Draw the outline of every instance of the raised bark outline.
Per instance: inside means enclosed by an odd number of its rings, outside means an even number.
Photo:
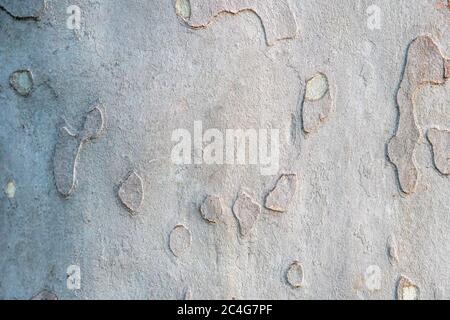
[[[58,300],[58,298],[55,293],[49,291],[45,289],[44,289],[30,299],[33,300]]]
[[[17,70],[10,75],[10,84],[13,89],[20,95],[26,97],[30,95],[33,89],[34,85],[34,78],[32,72],[29,70]]]
[[[432,147],[433,151],[433,157],[436,169],[444,175],[450,175],[450,131],[446,130],[442,130],[435,128],[430,128],[427,133],[427,137]]]
[[[435,42],[429,36],[419,36],[410,44],[407,55],[407,62],[401,83],[397,95],[397,100],[399,112],[399,122],[396,134],[388,143],[388,155],[390,160],[396,167],[401,190],[406,194],[410,194],[414,192],[416,188],[418,180],[418,170],[415,161],[414,155],[417,144],[420,137],[420,131],[416,121],[415,110],[415,96],[420,88],[426,85],[440,85],[444,84],[448,75],[448,69],[449,61],[445,59]]]
[[[0,10],[2,10],[13,18],[17,20],[39,20],[44,11],[46,7],[46,0],[0,0]]]
[[[134,171],[129,174],[127,178],[121,185],[118,192],[118,196],[124,206],[128,209],[133,213],[138,211],[142,204],[144,198],[144,194],[143,183],[142,178]]]
[[[332,111],[333,107],[332,92],[331,94],[328,78],[324,73],[318,73],[306,81],[306,87],[304,99],[303,99],[301,108],[302,112],[302,121],[303,131],[308,134],[316,131],[324,121],[326,121]]]
[[[175,226],[170,235],[169,242],[169,246],[174,256],[179,257],[185,253],[190,247],[192,242],[192,237],[190,231],[183,224]]]
[[[265,202],[265,207],[273,211],[281,212],[285,212],[288,208],[295,194],[297,187],[297,174],[283,174],[278,180],[275,186],[272,190],[267,196]]]
[[[269,0],[265,1],[251,0],[178,0],[176,4],[177,10],[177,14],[191,27],[195,29],[201,28],[205,28],[213,22],[220,14],[225,13],[236,14],[243,11],[250,11],[256,14],[260,19],[262,23],[266,38],[267,45],[271,46],[280,40],[293,38],[297,35],[298,29],[296,21],[289,4],[287,0]]]
[[[200,209],[201,214],[204,220],[205,220],[209,223],[214,224],[218,222],[223,213],[223,208],[221,199],[217,196],[211,195],[209,195],[204,201],[201,206]]]
[[[418,286],[410,279],[407,277],[402,275],[399,280],[397,286],[397,300],[419,300],[420,298],[420,290]]]
[[[399,263],[399,259],[397,242],[394,236],[392,235],[388,237],[387,244],[387,251],[388,259],[391,265],[393,266],[398,264]]]
[[[104,119],[103,114],[99,107],[94,107],[86,116],[84,126],[80,133],[73,133],[68,127],[64,126],[59,129],[59,132],[53,161],[55,182],[57,189],[62,196],[67,197],[74,192],[76,185],[77,164],[82,147],[89,140],[97,138],[103,130],[104,124]]]
[[[233,212],[239,222],[240,232],[243,237],[247,236],[251,232],[254,227],[259,216],[261,211],[260,205],[253,201],[251,197],[245,192],[240,192],[233,206]]]
[[[290,265],[286,274],[286,279],[292,288],[301,288],[304,282],[304,276],[303,265],[298,261],[294,261]]]

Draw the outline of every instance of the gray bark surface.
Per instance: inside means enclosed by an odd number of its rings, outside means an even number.
[[[450,11],[443,1],[344,0],[224,1],[188,1],[104,0],[0,1],[0,247],[0,299],[232,299],[450,299],[450,181],[448,176],[450,136]],[[205,129],[280,129],[279,172],[262,176],[259,165],[176,165],[171,159],[173,131],[181,128],[194,132],[194,121],[200,121]],[[81,8],[81,29],[69,30],[67,8],[73,4]],[[81,286],[72,290],[67,284],[69,266],[80,266]],[[380,8],[380,28],[368,28],[372,14],[366,11],[372,4]],[[419,51],[407,50],[416,38],[426,37]],[[421,63],[431,58],[435,65]],[[432,79],[423,78],[433,70]]]

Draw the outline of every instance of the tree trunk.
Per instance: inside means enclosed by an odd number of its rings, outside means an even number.
[[[450,35],[447,31],[450,11],[438,1],[375,1],[376,7],[365,1],[278,1],[122,0],[112,1],[0,0],[0,181],[3,191],[0,196],[0,299],[359,299],[448,298],[450,255],[450,185],[447,174],[449,138],[442,131],[449,128],[449,75]],[[424,80],[408,69],[407,51],[412,40],[425,33],[431,37],[421,50],[408,55],[433,78]],[[395,99],[401,82],[414,82],[424,90],[408,87],[412,108]],[[387,147],[392,136],[406,136],[395,148]],[[427,130],[433,126],[440,130],[427,138]],[[434,57],[430,64],[419,64],[427,57]],[[419,172],[417,181],[410,175]],[[407,179],[408,189],[401,185]]]

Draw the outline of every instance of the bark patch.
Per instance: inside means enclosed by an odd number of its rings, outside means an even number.
[[[415,152],[420,136],[419,128],[416,122],[415,99],[419,89],[426,85],[441,85],[445,83],[446,79],[446,72],[445,70],[447,61],[443,56],[435,42],[429,36],[419,36],[410,44],[407,55],[407,61],[403,77],[397,95],[397,101],[399,113],[399,124],[395,135],[388,144],[388,155],[390,160],[396,167],[401,190],[406,194],[410,194],[415,191],[418,181],[418,171],[414,156]]]
[[[289,267],[286,276],[287,282],[294,288],[301,288],[304,282],[304,273],[302,264],[298,261],[294,261]]]
[[[265,203],[265,207],[273,211],[282,212],[286,212],[295,194],[297,187],[297,174],[283,174],[278,180],[275,186],[271,192],[267,195]]]
[[[20,95],[25,97],[30,95],[33,89],[34,85],[34,81],[32,72],[28,70],[19,70],[14,72],[13,72],[10,77],[10,84],[13,89]]]
[[[125,181],[121,185],[118,192],[118,196],[124,206],[132,212],[137,212],[140,208],[142,204],[144,196],[143,183],[141,177],[137,173],[133,171],[129,175]]]
[[[83,147],[89,140],[97,138],[103,130],[104,126],[104,117],[102,112],[99,107],[95,107],[86,115],[83,130],[79,133],[73,132],[66,126],[60,127],[53,161],[55,182],[57,189],[63,197],[68,197],[74,192],[76,185],[77,164],[81,150]]]
[[[205,200],[201,206],[200,209],[201,214],[203,218],[204,219],[208,222],[213,224],[217,223],[221,216],[222,216],[223,210],[222,203],[221,199],[217,196],[215,196],[209,195]]]
[[[397,299],[400,300],[419,300],[420,298],[420,291],[419,287],[415,284],[414,284],[412,280],[405,276],[401,276],[398,282],[397,289]]]
[[[238,197],[233,206],[233,212],[237,219],[239,223],[240,228],[240,232],[243,237],[247,236],[252,230],[254,228],[261,211],[260,205],[253,201],[251,197],[245,192],[241,192]]]
[[[190,232],[185,226],[181,225],[177,225],[172,231],[170,235],[169,244],[170,248],[172,252],[176,257],[180,257],[181,256],[190,248],[192,240],[191,234]]]
[[[442,130],[435,128],[430,128],[427,133],[427,137],[432,147],[435,166],[439,172],[445,175],[450,175],[450,131],[446,130]]]
[[[328,78],[324,73],[318,73],[306,81],[306,86],[305,95],[301,106],[302,112],[302,117],[303,129],[305,133],[311,133],[316,131],[323,122],[327,119],[332,110],[333,103]]]
[[[206,1],[202,0],[176,0],[176,13],[191,27],[195,29],[201,28],[205,28],[213,22],[219,15],[224,13],[237,14],[244,11],[250,11],[256,14],[261,20],[266,36],[266,41],[269,46],[280,40],[294,38],[297,34],[297,23],[289,5],[288,0],[269,0],[265,1],[251,0],[210,0]]]

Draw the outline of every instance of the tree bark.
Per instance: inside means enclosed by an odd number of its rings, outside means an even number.
[[[263,1],[149,1],[143,0],[121,1],[18,1],[0,0],[0,183],[4,191],[0,196],[0,298],[7,299],[350,299],[448,298],[450,256],[449,179],[435,167],[433,151],[445,162],[445,147],[433,150],[425,137],[427,128],[449,129],[449,81],[416,92],[414,116],[423,132],[414,152],[420,178],[414,193],[406,195],[400,187],[396,168],[390,161],[385,147],[397,129],[399,110],[395,97],[404,71],[408,46],[419,35],[428,34],[442,51],[447,68],[450,52],[448,26],[449,10],[430,1],[382,1],[370,10],[368,1]],[[280,151],[275,172],[264,172],[260,148],[255,163],[226,162],[229,129],[255,131],[259,144]],[[202,141],[206,131],[224,139],[222,163],[208,164],[204,156],[211,141]],[[177,163],[173,154],[181,139],[177,134],[189,133],[192,163]],[[278,131],[278,140],[269,140]]]

